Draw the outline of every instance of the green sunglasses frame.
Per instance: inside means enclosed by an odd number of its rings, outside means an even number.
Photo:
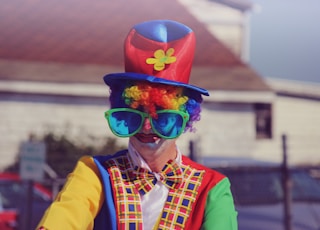
[[[160,133],[154,128],[152,120],[154,120],[153,119],[150,114],[133,109],[127,108],[115,108],[105,111],[105,118],[108,122],[110,129],[114,135],[121,137],[128,137],[133,136],[138,133],[141,129],[143,125],[145,118],[149,118],[152,129],[154,132],[156,134],[162,138],[167,139],[174,139],[180,136],[184,130],[186,126],[186,124],[189,119],[189,114],[181,111],[175,110],[159,110],[156,112],[157,114],[164,113],[173,113],[181,115],[183,122],[180,130],[177,135],[173,137],[169,137],[165,136]],[[140,115],[142,119],[142,121],[139,127],[136,131],[131,134],[125,135],[121,135],[115,132],[112,128],[112,126],[109,118],[113,112],[119,112],[124,111],[125,111],[135,113]]]

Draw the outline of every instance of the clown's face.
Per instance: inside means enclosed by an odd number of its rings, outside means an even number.
[[[168,156],[173,155],[175,154],[176,146],[176,139],[167,139],[159,137],[158,135],[154,133],[151,127],[150,120],[146,118],[141,129],[138,133],[131,137],[130,138],[130,142],[137,151],[145,158],[156,157],[164,154]]]

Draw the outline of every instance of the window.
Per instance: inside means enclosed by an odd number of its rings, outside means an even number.
[[[255,113],[256,131],[256,138],[259,139],[268,139],[272,138],[272,119],[271,104],[267,104],[259,103],[260,104],[255,104]]]

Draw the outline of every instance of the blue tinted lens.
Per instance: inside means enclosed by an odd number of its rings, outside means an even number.
[[[180,135],[183,130],[182,131],[184,121],[182,116],[181,114],[166,112],[164,113],[158,113],[158,118],[156,119],[152,118],[152,124],[154,128],[160,134],[166,137],[170,138],[174,138]]]
[[[129,136],[135,132],[139,129],[142,123],[142,118],[140,114],[128,111],[116,111],[111,113],[108,117],[108,119],[110,127],[113,131],[115,133],[121,136]]]

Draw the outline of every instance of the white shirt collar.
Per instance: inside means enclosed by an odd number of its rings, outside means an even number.
[[[134,166],[136,166],[141,167],[146,169],[150,171],[151,171],[150,167],[148,165],[144,159],[143,159],[139,153],[133,146],[129,141],[128,150],[129,155],[131,158]],[[177,146],[176,145],[177,154],[176,161],[180,166],[182,161],[182,156],[181,152]]]

